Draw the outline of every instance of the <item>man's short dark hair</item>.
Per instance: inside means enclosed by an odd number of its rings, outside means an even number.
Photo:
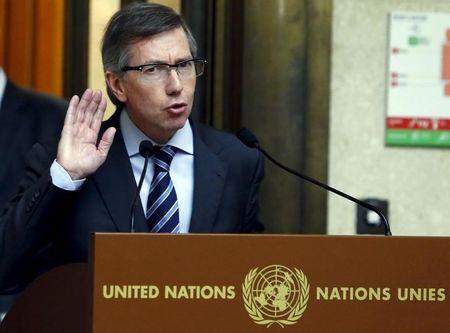
[[[108,70],[122,76],[121,68],[128,65],[129,46],[144,39],[163,32],[172,30],[181,27],[185,31],[192,56],[195,57],[197,52],[197,47],[195,39],[181,16],[172,9],[163,5],[147,3],[135,3],[121,9],[113,15],[106,28],[102,43],[102,58],[104,71]],[[110,99],[115,104],[117,108],[122,108],[123,104],[114,95],[107,84],[107,91]]]

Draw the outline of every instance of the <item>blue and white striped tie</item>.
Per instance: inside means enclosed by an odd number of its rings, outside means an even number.
[[[151,185],[147,205],[146,217],[150,232],[159,233],[179,233],[179,212],[176,192],[171,179],[169,171],[172,160],[176,152],[176,148],[169,146],[164,146],[157,150],[152,157],[154,164],[154,176]]]

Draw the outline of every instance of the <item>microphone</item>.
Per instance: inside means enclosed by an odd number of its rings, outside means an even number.
[[[318,186],[334,193],[351,201],[363,207],[376,213],[380,217],[383,222],[385,230],[385,236],[392,236],[388,220],[386,218],[377,208],[361,200],[355,198],[349,195],[326,184],[305,175],[303,175],[294,170],[290,168],[285,166],[276,160],[265,151],[261,147],[258,140],[254,134],[245,128],[242,128],[235,134],[242,143],[251,148],[256,148],[273,163],[277,166],[290,173],[302,179],[314,184]]]
[[[139,153],[143,156],[145,160],[143,169],[138,185],[137,190],[133,199],[132,204],[130,215],[130,232],[133,233],[135,232],[135,210],[138,205],[138,199],[141,188],[145,177],[148,164],[148,160],[154,153],[154,146],[149,140],[145,140],[140,143],[139,148]]]

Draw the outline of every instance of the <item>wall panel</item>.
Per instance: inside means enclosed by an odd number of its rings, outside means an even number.
[[[63,91],[63,64],[64,56],[63,52],[64,36],[64,0],[0,0],[0,64],[4,69],[10,79],[19,85],[55,95],[61,96]]]
[[[64,1],[58,0],[37,0],[35,10],[35,23],[34,27],[35,35],[35,54],[33,70],[33,87],[38,90],[62,96],[63,92],[63,74],[64,28]]]

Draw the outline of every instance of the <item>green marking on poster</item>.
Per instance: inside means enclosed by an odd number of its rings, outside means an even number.
[[[419,38],[416,36],[410,36],[409,39],[409,45],[414,45],[412,46],[419,44]]]
[[[407,130],[391,129],[387,129],[386,134],[386,145],[411,146],[423,146],[446,147],[450,147],[450,131],[416,130]]]

